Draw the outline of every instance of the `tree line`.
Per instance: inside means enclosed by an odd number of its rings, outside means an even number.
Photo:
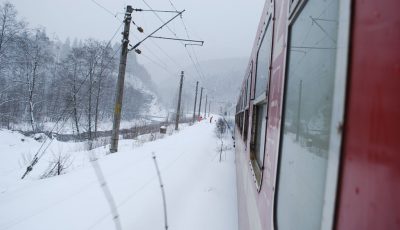
[[[14,129],[16,124],[27,124],[31,132],[42,132],[44,123],[68,122],[74,133],[88,132],[90,140],[98,130],[100,122],[105,119],[111,120],[113,110],[114,94],[118,68],[119,50],[119,45],[111,46],[109,42],[92,39],[79,42],[75,41],[72,46],[68,38],[65,42],[54,39],[50,39],[44,28],[31,29],[26,22],[19,20],[15,7],[7,1],[0,6],[0,127]],[[137,115],[142,104],[152,100],[147,96],[129,86],[124,93],[128,96],[123,103],[131,105],[124,112],[125,119],[130,119]],[[130,64],[137,65],[135,58]],[[146,70],[141,70],[146,74]]]

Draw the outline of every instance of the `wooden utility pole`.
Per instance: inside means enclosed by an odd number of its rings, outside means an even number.
[[[199,102],[198,117],[200,117],[201,108],[202,96],[203,91],[203,87],[201,87],[200,99]]]
[[[208,99],[207,96],[209,95],[206,95],[205,108],[204,116],[206,119],[207,115],[207,102],[208,104],[207,99]]]
[[[132,6],[128,5],[126,9],[125,17],[124,22],[125,23],[122,42],[122,48],[120,58],[119,70],[117,84],[115,101],[114,114],[113,126],[111,142],[110,151],[112,154],[118,151],[119,132],[121,116],[122,104],[123,98],[124,82],[126,67],[129,39],[129,34],[131,19],[132,19],[131,15],[133,10]]]
[[[181,71],[180,85],[179,89],[179,93],[178,104],[176,113],[175,130],[178,130],[179,123],[181,102],[182,90],[183,81],[184,75],[184,71]]]
[[[199,82],[197,80],[196,84],[195,99],[194,105],[193,118],[193,123],[194,123],[196,119],[196,114],[195,116],[196,111],[197,97],[198,90],[198,86]]]

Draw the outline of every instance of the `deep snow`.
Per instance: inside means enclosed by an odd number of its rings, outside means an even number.
[[[54,143],[49,150],[70,153],[75,162],[66,174],[46,179],[37,179],[46,168],[51,154],[47,155],[27,179],[22,181],[19,178],[24,170],[21,156],[36,151],[40,143],[14,132],[0,130],[0,229],[115,229],[108,204],[104,196],[89,159],[95,153],[117,206],[122,229],[164,229],[163,209],[160,188],[151,153],[155,152],[164,182],[167,201],[169,230],[233,230],[237,229],[236,177],[234,163],[234,149],[226,150],[220,163],[217,149],[220,142],[214,133],[215,125],[205,120],[162,139],[139,146],[132,140],[121,140],[118,154],[105,155],[107,148],[101,147],[90,152],[86,151],[78,143]],[[229,147],[233,146],[228,134],[224,142]]]

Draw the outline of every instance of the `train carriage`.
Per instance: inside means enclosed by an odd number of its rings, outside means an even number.
[[[235,131],[239,220],[239,230],[342,229],[400,229],[400,117],[400,2],[396,0],[375,1],[371,0],[267,0],[262,15],[253,48],[236,107],[236,127]]]

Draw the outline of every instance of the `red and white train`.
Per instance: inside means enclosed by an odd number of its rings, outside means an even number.
[[[239,219],[239,230],[277,230],[352,229],[357,230],[400,229],[400,0],[267,0],[262,16],[236,108],[236,126],[235,130]]]

